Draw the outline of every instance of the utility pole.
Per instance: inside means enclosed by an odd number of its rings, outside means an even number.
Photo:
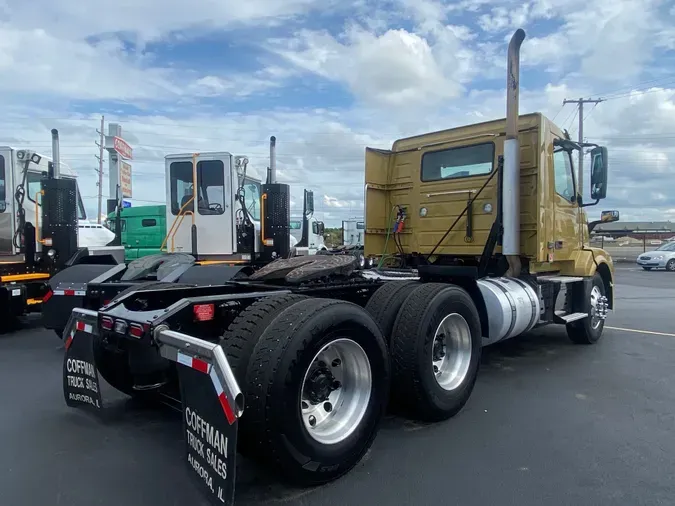
[[[104,144],[105,140],[104,127],[104,116],[102,115],[101,119],[101,123],[100,130],[96,130],[99,135],[99,142],[96,143],[99,148],[99,154],[97,158],[99,162],[98,175],[98,206],[97,223],[101,225],[102,201],[103,168]]]
[[[580,98],[576,100],[572,100],[564,99],[563,106],[569,103],[574,103],[578,105],[578,119],[579,123],[578,130],[578,141],[580,144],[584,142],[583,139],[584,104],[589,103],[598,104],[604,101],[603,99],[586,99]],[[579,194],[583,197],[583,161],[584,151],[582,147],[579,152],[578,161],[578,175],[577,180]]]

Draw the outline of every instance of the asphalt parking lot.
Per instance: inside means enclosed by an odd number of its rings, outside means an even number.
[[[309,490],[288,489],[244,460],[237,469],[237,505],[246,506],[262,504],[327,505],[520,505],[672,505],[675,501],[675,349],[675,273],[645,272],[630,265],[617,265],[616,310],[609,317],[602,342],[589,347],[571,345],[562,328],[548,328],[485,350],[477,387],[465,409],[455,419],[435,425],[421,425],[388,416],[369,454],[354,471],[331,485]],[[143,408],[118,396],[111,418],[104,422],[65,406],[61,386],[62,344],[52,333],[39,328],[35,322],[27,322],[23,330],[0,336],[0,438],[0,503],[4,506],[88,506],[203,505],[183,462],[180,415],[168,410]]]

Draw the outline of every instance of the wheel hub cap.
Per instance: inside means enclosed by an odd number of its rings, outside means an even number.
[[[326,345],[316,354],[306,372],[300,391],[300,413],[306,430],[313,439],[322,444],[335,444],[345,440],[356,430],[367,410],[370,400],[372,388],[372,372],[367,354],[359,344],[349,338],[341,338],[333,341]]]
[[[472,352],[472,344],[471,333],[468,323],[459,313],[453,313],[446,316],[439,325],[435,334],[432,350],[432,367],[435,378],[441,388],[450,391],[459,387],[465,380],[469,370]]]

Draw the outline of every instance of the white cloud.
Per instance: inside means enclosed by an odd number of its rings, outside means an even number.
[[[610,196],[602,207],[620,209],[623,220],[675,218],[675,135],[671,133],[675,111],[675,76],[665,68],[654,74],[653,58],[667,56],[672,63],[675,37],[670,6],[655,0],[558,0],[438,1],[388,0],[343,2],[249,0],[243,3],[199,1],[159,3],[122,1],[101,17],[98,4],[36,0],[28,16],[27,3],[10,1],[0,27],[0,91],[5,99],[0,107],[0,143],[49,151],[49,128],[58,127],[63,141],[62,155],[81,175],[82,194],[95,196],[95,144],[99,101],[120,101],[120,111],[105,109],[107,121],[119,120],[135,150],[133,165],[136,202],[165,200],[157,185],[163,180],[163,158],[167,153],[218,150],[248,155],[261,177],[267,165],[269,135],[278,136],[278,178],[293,185],[293,202],[302,203],[302,188],[314,189],[317,213],[330,225],[362,213],[364,147],[387,147],[398,137],[505,116],[504,81],[506,45],[514,27],[533,27],[523,46],[522,112],[541,110],[576,135],[571,104],[559,113],[564,98],[585,97],[620,89],[615,98],[586,111],[585,133],[590,140],[610,145]],[[180,43],[207,32],[227,30],[248,26],[236,36],[272,53],[243,71],[234,65],[203,72],[188,68],[177,69],[142,48],[145,41]],[[341,86],[356,100],[341,107],[324,108],[307,97],[307,107],[292,108],[305,97],[294,95],[301,77],[305,86],[329,82]],[[309,16],[319,8],[346,15],[347,20],[336,27],[331,16]],[[261,107],[258,97],[271,92],[279,95],[278,108]],[[77,114],[69,101],[89,101],[88,114]],[[140,107],[144,114],[124,114],[129,105]],[[631,85],[659,77],[658,81],[632,87],[640,90],[630,95]],[[133,52],[121,39],[140,42]],[[91,211],[96,199],[87,198]],[[214,97],[224,101],[213,107]]]
[[[387,106],[394,105],[433,103],[458,96],[462,89],[463,74],[467,69],[462,59],[468,58],[453,30],[449,29],[437,33],[438,46],[431,46],[424,37],[403,29],[390,29],[379,36],[352,24],[344,35],[345,42],[341,42],[327,32],[302,31],[295,39],[271,41],[270,48],[296,66],[327,79],[343,83],[359,98],[368,103],[376,103]]]
[[[91,0],[60,0],[56,2],[37,0],[26,2],[19,0],[7,0],[6,7],[13,25],[20,29],[44,28],[63,38],[85,38],[102,34],[123,32],[132,36],[140,43],[156,40],[178,31],[191,30],[201,34],[208,30],[227,29],[241,26],[277,24],[290,17],[301,15],[317,8],[328,8],[331,1],[307,0],[247,0],[242,2],[230,0],[192,0],[188,2],[180,0],[151,1],[120,0],[108,8]]]

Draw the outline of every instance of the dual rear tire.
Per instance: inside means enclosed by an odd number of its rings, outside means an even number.
[[[357,305],[344,301],[312,298],[291,295],[260,299],[243,311],[231,325],[221,341],[246,400],[246,408],[240,422],[240,450],[266,465],[272,467],[291,481],[303,485],[315,485],[331,481],[352,469],[366,453],[374,439],[386,407],[390,382],[390,366],[386,343],[380,329],[367,312]]]
[[[357,464],[371,446],[391,396],[391,401],[412,417],[428,421],[444,420],[460,411],[468,399],[475,383],[480,359],[480,322],[476,308],[467,292],[454,285],[389,282],[375,292],[365,310],[349,302],[289,295],[260,299],[243,311],[226,331],[221,341],[246,400],[246,408],[241,419],[239,445],[242,452],[273,468],[300,485],[315,485],[331,481],[347,472]]]

